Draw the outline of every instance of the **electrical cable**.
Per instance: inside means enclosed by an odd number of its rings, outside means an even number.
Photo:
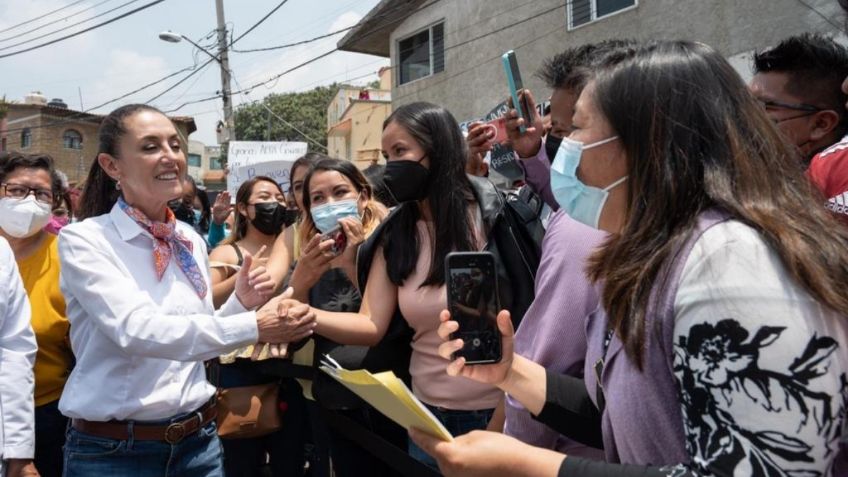
[[[97,18],[101,17],[120,9],[130,4],[138,2],[140,0],[131,0],[111,9],[91,17],[53,31],[28,39],[0,48],[0,52],[6,50],[38,40],[70,29],[81,24],[86,23]]]
[[[166,0],[155,0],[142,6],[101,23],[85,29],[56,39],[34,46],[21,50],[0,55],[0,59],[18,55],[24,53],[45,47],[80,35],[107,25],[156,5],[165,1]]]
[[[29,30],[4,38],[0,39],[0,42],[4,42],[40,30],[46,27],[54,24],[60,22],[66,21],[71,18],[87,11],[94,9],[103,4],[110,2],[115,0],[103,0],[100,2],[83,9],[76,12],[65,17],[59,18]]]
[[[65,9],[69,8],[86,0],[76,0],[69,4],[62,7],[56,9],[52,11],[31,19],[5,28],[0,31],[2,33],[12,30],[16,28],[33,22],[51,15]]]

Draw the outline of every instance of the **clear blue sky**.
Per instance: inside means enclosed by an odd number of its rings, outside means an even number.
[[[81,110],[80,91],[84,108],[90,108],[193,64],[195,58],[201,63],[209,59],[184,41],[176,45],[158,40],[158,33],[165,30],[179,32],[214,51],[214,37],[203,39],[216,28],[215,0],[167,0],[158,5],[83,35],[35,51],[0,59],[0,95],[20,102],[29,91],[40,91],[49,98],[61,98],[73,109]],[[258,48],[294,42],[314,37],[354,24],[376,4],[379,0],[290,0],[265,22],[238,42],[234,49]],[[0,54],[16,51],[92,25],[145,4],[151,0],[137,0],[127,6],[61,33],[17,46],[13,45],[118,7],[130,0],[86,0],[78,4],[73,0],[0,0],[0,30],[65,6],[69,7],[45,18],[0,34]],[[257,100],[272,92],[302,91],[318,85],[351,80],[360,84],[376,79],[376,70],[388,64],[388,59],[351,53],[336,53],[283,77],[269,87],[261,86],[249,94],[234,97],[234,104]],[[236,79],[232,85],[235,90],[255,84],[332,48],[343,34],[295,48],[261,53],[230,53],[230,63]],[[212,96],[220,89],[220,72],[214,63],[184,83],[151,103],[163,109],[175,108],[185,102]],[[224,0],[227,25],[238,36],[278,4],[281,0]],[[215,145],[215,124],[222,118],[221,101],[217,100],[186,106],[173,114],[194,116],[199,129],[191,138]],[[183,76],[179,76],[94,112],[105,113],[123,103],[148,101]],[[60,19],[61,21],[28,34],[23,32]]]

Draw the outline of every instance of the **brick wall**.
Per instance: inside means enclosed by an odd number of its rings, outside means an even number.
[[[8,121],[7,150],[18,150],[29,153],[44,153],[50,155],[54,160],[57,168],[67,174],[69,181],[76,182],[85,178],[91,163],[94,159],[97,151],[97,132],[98,124],[82,121],[65,121],[64,118],[38,113],[31,110],[13,111],[9,112]],[[65,148],[63,138],[65,131],[72,129],[82,134],[82,149],[75,149]],[[25,149],[21,147],[22,135],[20,129],[29,126],[32,137],[31,145]],[[43,125],[62,121],[60,125],[41,127]]]

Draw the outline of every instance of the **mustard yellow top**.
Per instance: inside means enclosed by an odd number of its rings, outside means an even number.
[[[35,380],[35,405],[40,406],[59,399],[73,363],[73,356],[68,338],[69,324],[65,314],[65,301],[59,285],[60,264],[58,254],[58,241],[56,236],[48,235],[43,244],[37,251],[25,259],[16,261],[32,308],[32,325],[38,346],[34,368]]]

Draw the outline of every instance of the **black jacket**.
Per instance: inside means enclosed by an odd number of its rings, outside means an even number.
[[[488,240],[485,249],[495,256],[499,285],[499,296],[501,307],[511,312],[513,324],[517,327],[534,297],[535,276],[541,254],[541,242],[544,232],[538,216],[539,202],[535,197],[523,197],[498,190],[488,179],[469,176],[475,198],[479,205]],[[316,337],[316,350],[315,363],[320,363],[320,355],[328,353],[346,369],[367,369],[372,372],[391,371],[409,384],[409,365],[413,332],[398,308],[383,339],[374,347],[340,345],[321,337]],[[329,408],[345,408],[356,407],[358,401],[354,395],[328,377],[319,372],[316,377],[313,392],[318,401]],[[365,289],[374,255],[380,247],[382,233],[401,208],[410,206],[403,204],[394,210],[359,248],[357,255],[357,272],[360,291]]]

